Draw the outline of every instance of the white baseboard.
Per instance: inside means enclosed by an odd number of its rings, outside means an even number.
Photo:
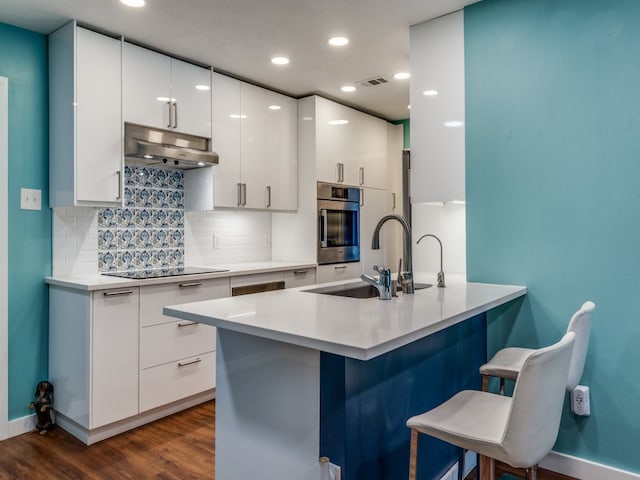
[[[35,430],[35,414],[32,414],[12,420],[8,422],[8,438],[14,437]]]
[[[640,474],[624,470],[558,452],[553,451],[540,463],[540,467],[549,470],[576,478],[582,480],[600,480],[604,479],[611,480],[640,480]]]

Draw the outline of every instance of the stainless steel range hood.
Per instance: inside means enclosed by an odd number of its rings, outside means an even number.
[[[217,165],[219,160],[218,154],[212,151],[209,138],[202,137],[133,124],[125,123],[125,159],[127,163],[135,165],[160,166],[183,169],[189,169]]]

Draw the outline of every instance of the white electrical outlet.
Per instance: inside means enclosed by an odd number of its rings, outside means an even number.
[[[24,210],[41,210],[41,190],[33,189],[21,188],[20,193],[20,208]]]
[[[577,415],[586,416],[590,416],[590,407],[589,388],[588,386],[578,385],[572,392],[571,396],[573,412]]]

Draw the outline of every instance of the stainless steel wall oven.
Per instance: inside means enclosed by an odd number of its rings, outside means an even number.
[[[317,186],[318,222],[318,264],[327,264],[349,262],[356,262],[360,260],[360,188],[318,182]]]

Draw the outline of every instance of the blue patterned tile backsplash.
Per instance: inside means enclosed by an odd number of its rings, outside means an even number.
[[[100,272],[126,271],[144,269],[180,267],[184,265],[184,180],[183,171],[143,167],[125,166],[124,184],[124,208],[104,208],[98,210],[98,267]]]

